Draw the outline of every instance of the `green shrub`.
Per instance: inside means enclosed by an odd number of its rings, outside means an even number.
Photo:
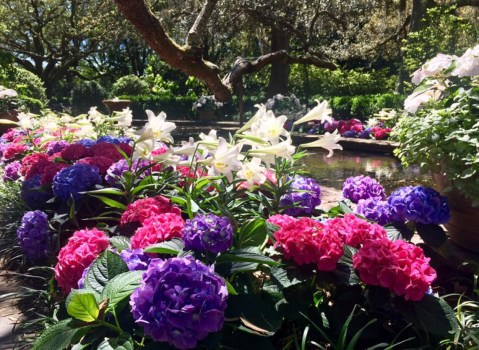
[[[47,99],[44,86],[42,80],[38,76],[31,72],[25,69],[16,67],[15,72],[15,76],[13,82],[14,86],[13,88],[21,95],[38,100],[46,104]]]
[[[96,81],[76,81],[73,89],[72,90],[71,100],[72,108],[72,114],[76,115],[84,113],[87,113],[91,106],[98,106],[101,111],[107,112],[102,102],[108,95],[104,88]]]
[[[112,90],[112,94],[115,96],[127,95],[132,96],[136,96],[145,95],[149,93],[149,87],[147,83],[138,77],[134,75],[129,75],[119,78],[113,85]]]

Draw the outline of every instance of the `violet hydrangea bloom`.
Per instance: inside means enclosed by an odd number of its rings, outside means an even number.
[[[292,191],[282,196],[280,200],[280,207],[288,207],[284,213],[291,216],[297,216],[307,214],[312,214],[317,206],[321,204],[321,190],[319,184],[314,179],[297,175],[291,180],[290,187]]]
[[[373,221],[383,226],[394,221],[390,206],[387,201],[383,201],[373,198],[359,200],[356,210],[356,214],[357,213],[363,216],[369,220]]]
[[[364,199],[373,198],[380,200],[385,200],[385,193],[384,189],[377,180],[367,176],[360,175],[355,177],[350,177],[344,182],[343,187],[343,197],[351,200],[352,202],[357,203],[360,199]]]
[[[108,143],[116,144],[125,143],[127,144],[131,142],[132,140],[129,138],[125,136],[117,137],[109,135],[105,135],[98,138],[97,143],[105,142]]]
[[[21,163],[19,161],[15,161],[10,163],[5,166],[4,172],[2,177],[3,181],[13,181],[17,180],[20,176]]]
[[[146,270],[152,258],[145,253],[142,249],[126,249],[121,251],[120,255],[123,260],[127,265],[130,271],[142,270]]]
[[[358,137],[362,139],[369,139],[371,134],[371,128],[367,128],[365,129],[358,134]]]
[[[21,224],[17,230],[17,236],[19,244],[26,257],[32,260],[37,260],[45,258],[49,252],[50,240],[48,225],[48,219],[47,214],[39,210],[26,212],[21,220]]]
[[[42,175],[37,174],[22,183],[21,196],[23,200],[29,207],[34,208],[41,208],[45,206],[45,202],[52,198],[53,194],[50,189],[41,186],[41,181]]]
[[[96,167],[85,164],[75,164],[70,167],[62,169],[54,176],[53,183],[53,192],[56,197],[63,201],[67,201],[72,196],[75,201],[81,198],[80,192],[86,191],[92,189],[96,185],[101,183],[101,179],[98,168]]]
[[[61,152],[64,148],[68,146],[69,144],[68,142],[64,140],[59,140],[61,141],[53,141],[49,143],[47,149],[46,153],[49,155],[53,155],[54,153]]]
[[[450,218],[450,213],[447,198],[441,195],[434,189],[422,186],[411,186],[400,188],[392,193],[388,200],[389,205],[392,209],[395,221],[406,221],[406,220],[418,222],[425,224],[443,224],[448,222]]]
[[[75,143],[80,144],[88,148],[89,148],[96,144],[96,142],[94,140],[87,138],[80,140],[77,142]]]
[[[90,269],[94,262],[91,263],[91,264],[86,267],[83,271],[81,278],[78,281],[78,289],[84,289],[85,287],[85,283],[86,277]]]
[[[214,272],[214,268],[206,265],[190,256],[178,258],[172,258],[165,260],[153,259],[143,275],[141,285],[131,294],[130,301],[132,313],[136,323],[144,328],[146,334],[158,342],[167,342],[179,349],[191,349],[196,347],[198,341],[206,338],[209,333],[221,330],[224,322],[224,314],[228,295],[225,281]]]
[[[217,215],[211,213],[206,215],[197,215],[191,220],[187,220],[182,232],[182,237],[185,243],[185,248],[194,250],[196,251],[218,253],[226,251],[232,246],[233,238],[233,228],[228,218],[216,216]]]
[[[120,178],[125,172],[131,170],[126,159],[121,159],[113,164],[108,168],[107,173],[105,177],[106,182],[111,186],[118,187]],[[141,159],[143,160],[137,160],[133,161],[131,169],[133,172],[137,172],[142,168],[149,166],[151,164],[147,160]],[[145,176],[150,174],[151,170],[149,169],[142,173],[137,175],[139,179],[143,179]]]

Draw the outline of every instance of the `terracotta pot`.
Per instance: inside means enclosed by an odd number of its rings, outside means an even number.
[[[7,119],[14,122],[18,121],[17,115],[18,117],[18,111],[15,110],[4,113],[0,113],[0,119]],[[17,126],[16,124],[0,124],[0,135],[4,134],[9,128],[13,128]]]
[[[465,198],[459,191],[455,190],[444,192],[445,188],[449,187],[449,182],[444,174],[433,173],[432,176],[436,186],[437,190],[447,196],[451,213],[451,219],[445,226],[451,241],[468,250],[479,253],[479,207],[472,207],[471,201]]]
[[[101,101],[107,106],[110,112],[111,113],[115,111],[121,112],[124,109],[130,106],[132,102],[131,100],[105,100]]]

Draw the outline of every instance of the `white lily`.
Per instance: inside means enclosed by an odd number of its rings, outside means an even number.
[[[133,154],[133,159],[145,158],[147,159],[151,158],[151,152],[155,149],[156,143],[155,145],[155,140],[152,138],[145,138],[141,140],[136,142],[135,146],[135,150]]]
[[[239,129],[236,133],[241,133],[244,131],[249,129],[252,125],[254,123],[264,115],[267,111],[265,105],[261,104],[257,104],[254,106],[258,108],[258,110],[253,117],[246,122],[244,126]]]
[[[212,159],[209,160],[210,166],[209,170],[208,175],[213,176],[221,174],[225,175],[227,179],[231,182],[233,178],[232,172],[240,170],[242,168],[242,164],[238,159],[241,149],[242,145],[237,145],[233,147],[228,147],[228,144],[224,138],[220,137],[219,140],[217,149],[214,153]]]
[[[260,158],[267,164],[275,164],[275,157],[281,157],[287,159],[291,159],[291,155],[295,153],[295,148],[292,144],[291,138],[287,138],[286,140],[281,142],[274,145],[263,147],[255,147],[247,152],[250,154]]]
[[[280,141],[280,137],[283,136],[289,137],[289,132],[284,128],[284,124],[287,120],[287,116],[283,115],[276,118],[272,111],[267,111],[251,125],[251,132],[247,133],[247,134],[262,140],[270,142],[272,144],[276,144]]]
[[[315,120],[320,120],[322,123],[327,122],[331,123],[333,120],[331,116],[332,110],[328,106],[328,102],[325,100],[321,102],[316,99],[315,101],[319,104],[312,109],[304,116],[298,120],[293,123],[293,125],[296,125]]]
[[[340,139],[340,135],[336,129],[333,133],[326,132],[325,134],[320,136],[318,140],[308,143],[299,146],[305,148],[310,148],[319,147],[325,149],[329,151],[327,157],[331,157],[334,153],[333,150],[341,150],[344,148],[337,143]]]
[[[211,129],[209,133],[207,135],[203,133],[200,133],[199,137],[202,141],[199,141],[199,148],[205,150],[213,150],[217,149],[219,141],[217,135],[217,130],[213,129]]]
[[[117,122],[117,126],[123,129],[127,129],[131,126],[133,118],[133,116],[132,112],[129,108],[125,108],[120,112],[114,112],[114,115],[111,119]]]
[[[88,112],[88,116],[89,120],[96,124],[100,124],[104,121],[106,120],[106,116],[101,113],[97,110],[97,107],[91,107],[89,111]]]
[[[168,142],[173,143],[173,138],[170,133],[176,128],[176,124],[171,122],[166,122],[166,115],[163,111],[157,116],[150,110],[145,110],[148,117],[148,122],[145,124],[144,131],[151,130],[155,139],[155,140]]]
[[[19,119],[18,125],[23,129],[32,129],[34,125],[33,116],[33,115],[29,113],[24,113],[22,112],[17,115],[18,121]]]
[[[197,144],[191,136],[188,141],[181,141],[182,145],[181,147],[175,148],[174,153],[177,154],[190,156],[196,153],[197,149]]]
[[[255,184],[259,184],[263,183],[266,179],[266,168],[261,165],[261,159],[255,157],[249,162],[242,164],[242,168],[237,174],[238,177],[246,180],[245,183],[247,188],[252,188]]]

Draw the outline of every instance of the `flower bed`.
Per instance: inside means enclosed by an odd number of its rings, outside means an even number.
[[[147,110],[148,121],[139,133],[130,129],[131,113],[125,110],[108,119],[92,108],[88,115],[76,118],[47,114],[40,118],[20,114],[20,126],[1,137],[4,191],[21,198],[26,208],[18,222],[4,217],[16,230],[6,230],[3,235],[16,234],[21,255],[12,249],[7,257],[22,256],[24,266],[53,267],[52,278],[42,295],[48,298],[48,314],[43,321],[45,328],[34,342],[33,349],[64,349],[72,346],[83,349],[225,348],[385,348],[390,345],[417,348],[447,342],[460,330],[451,307],[435,293],[437,273],[420,247],[409,242],[415,229],[421,234],[436,230],[448,217],[447,201],[433,190],[420,187],[401,188],[388,198],[379,183],[367,177],[347,179],[343,192],[345,200],[327,212],[321,210],[321,187],[294,164],[304,153],[296,151],[288,131],[283,128],[285,121],[261,105],[255,116],[228,141],[211,132],[173,147],[170,133],[175,127],[162,112],[157,116]],[[339,148],[336,135],[328,133],[311,145],[328,149],[330,153]]]

